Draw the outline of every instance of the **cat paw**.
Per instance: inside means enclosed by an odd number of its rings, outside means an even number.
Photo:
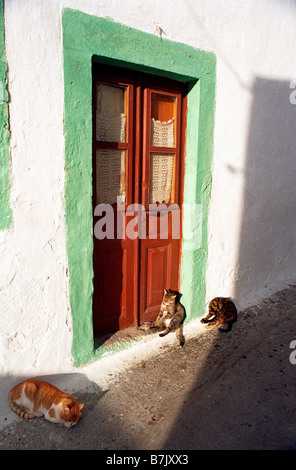
[[[138,327],[140,330],[145,331],[146,331],[152,328],[152,326],[151,322],[147,322],[143,324]]]

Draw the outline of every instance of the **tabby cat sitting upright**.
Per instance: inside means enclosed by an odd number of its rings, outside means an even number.
[[[79,403],[70,395],[61,391],[53,385],[41,380],[33,379],[29,379],[15,386],[9,393],[8,398],[9,404],[12,410],[21,417],[25,419],[30,419],[43,416],[48,420],[55,423],[62,423],[69,428],[77,424],[81,416],[81,410],[84,405]]]
[[[237,310],[234,303],[231,299],[222,297],[215,297],[209,304],[209,311],[207,316],[201,319],[201,323],[205,323],[207,328],[214,327],[223,324],[227,324],[227,328],[219,328],[219,331],[223,332],[227,332],[231,330],[233,323],[237,321]]]
[[[184,306],[180,302],[181,294],[178,292],[170,289],[168,290],[164,289],[164,293],[161,305],[159,314],[155,322],[148,323],[150,329],[156,329],[162,332],[158,335],[162,337],[175,330],[180,347],[181,349],[185,343],[185,339],[183,335],[182,328],[183,323],[186,315]]]

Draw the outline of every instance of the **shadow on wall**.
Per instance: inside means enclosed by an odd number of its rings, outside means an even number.
[[[266,287],[280,285],[281,281],[286,281],[294,271],[296,278],[296,241],[295,220],[294,216],[296,204],[296,134],[295,130],[296,114],[296,106],[290,103],[289,99],[291,91],[289,82],[271,80],[257,77],[253,85],[253,102],[249,125],[249,134],[247,146],[244,179],[244,187],[241,230],[237,264],[237,273],[234,299],[253,298],[258,290],[262,290],[259,295],[269,294]]]
[[[292,286],[263,302],[240,313],[232,332],[225,334],[207,332],[208,346],[206,353],[199,352],[196,362],[200,364],[200,370],[191,370],[194,377],[190,390],[164,445],[164,449],[172,449],[177,440],[178,449],[264,449],[295,448],[296,437],[295,414],[293,399],[295,384],[295,371],[289,362],[289,344],[295,333],[295,320],[296,290]],[[296,274],[296,241],[295,218],[296,196],[296,107],[289,102],[291,90],[289,81],[270,80],[257,77],[253,85],[253,102],[250,116],[244,176],[244,191],[234,300],[238,302],[243,298],[253,300],[260,290],[260,296],[269,295],[267,287],[275,287]]]

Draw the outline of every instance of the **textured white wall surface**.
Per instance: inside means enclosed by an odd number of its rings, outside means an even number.
[[[30,1],[6,1],[5,7],[6,49],[9,76],[11,143],[11,204],[13,211],[13,227],[7,231],[0,233],[1,268],[0,283],[1,326],[0,343],[0,371],[6,372],[25,373],[27,368],[39,370],[59,368],[71,360],[71,319],[67,294],[66,260],[64,213],[63,95],[62,49],[61,38],[61,8],[58,2]]]
[[[8,230],[0,232],[0,300],[1,316],[0,339],[0,374],[53,373],[71,366],[72,322],[68,296],[67,259],[65,241],[62,36],[61,13],[63,8],[68,7],[113,20],[150,33],[156,33],[162,28],[163,37],[214,52],[217,57],[217,76],[214,151],[212,171],[213,176],[208,235],[207,301],[217,295],[233,296],[240,308],[251,304],[296,278],[296,240],[294,219],[296,203],[296,135],[295,128],[296,106],[289,102],[290,82],[296,78],[296,3],[288,0],[162,0],[6,0],[5,7],[6,48],[8,67],[9,106],[11,133],[11,206],[13,210],[13,226]]]

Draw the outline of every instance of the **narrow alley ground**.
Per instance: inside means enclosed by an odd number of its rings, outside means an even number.
[[[161,343],[157,337],[158,353],[134,359],[134,364],[117,373],[109,372],[109,381],[104,387],[84,373],[83,368],[75,373],[52,377],[54,383],[73,394],[78,400],[85,403],[82,419],[76,427],[68,429],[61,425],[53,424],[41,418],[28,421],[15,417],[11,423],[11,412],[5,403],[5,413],[1,415],[0,449],[75,449],[136,450],[245,449],[296,449],[296,366],[290,362],[294,349],[289,346],[296,337],[296,287],[290,286],[257,305],[240,312],[238,321],[230,333],[220,333],[217,329],[207,330],[188,339],[183,349],[179,350],[174,337],[169,343]],[[137,348],[131,348],[132,354],[136,355]]]

